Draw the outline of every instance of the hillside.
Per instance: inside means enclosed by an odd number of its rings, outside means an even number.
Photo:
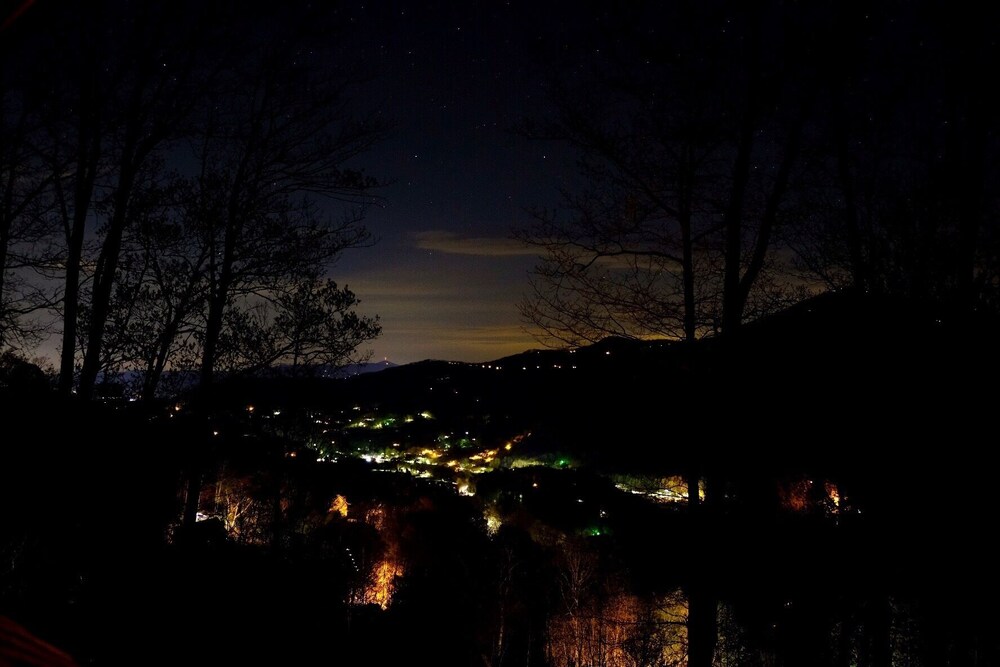
[[[233,406],[255,402],[268,409],[309,408],[332,414],[433,414],[439,428],[450,431],[533,432],[527,446],[538,452],[563,452],[599,466],[686,466],[690,460],[739,462],[749,458],[764,466],[786,459],[790,465],[844,460],[865,453],[874,438],[889,449],[913,429],[937,434],[973,421],[988,398],[976,390],[975,376],[990,377],[998,368],[993,323],[968,321],[907,304],[828,293],[750,325],[730,340],[708,338],[692,344],[612,338],[580,349],[530,351],[482,364],[428,360],[338,380],[275,378],[231,383],[219,398]]]
[[[57,402],[29,364],[0,363],[0,395],[11,414],[37,429],[6,438],[0,467],[1,521],[13,566],[7,571],[4,603],[46,638],[95,664],[127,664],[129,656],[163,646],[175,663],[205,653],[233,663],[232,637],[248,648],[234,661],[254,663],[268,650],[276,662],[302,664],[334,646],[337,655],[368,656],[373,641],[399,636],[398,649],[358,664],[397,664],[446,621],[458,637],[472,637],[491,620],[467,612],[521,575],[513,609],[539,614],[537,631],[576,645],[551,628],[578,616],[564,613],[562,583],[581,567],[592,568],[594,599],[620,610],[659,610],[685,587],[692,574],[708,577],[719,597],[720,631],[736,655],[745,646],[772,646],[776,627],[790,648],[823,657],[849,620],[848,637],[891,636],[895,642],[948,644],[974,622],[991,638],[996,614],[981,615],[981,602],[998,592],[990,543],[996,511],[994,476],[985,446],[996,417],[996,326],[902,305],[829,294],[747,327],[739,337],[685,344],[614,339],[576,350],[528,352],[484,364],[427,361],[343,379],[275,377],[225,383],[214,410],[181,400],[155,411],[136,404]],[[625,615],[619,628],[649,639],[641,616]],[[219,599],[241,611],[220,615]],[[190,634],[192,624],[221,631]],[[690,505],[692,484],[704,502]],[[806,658],[785,664],[826,664]]]

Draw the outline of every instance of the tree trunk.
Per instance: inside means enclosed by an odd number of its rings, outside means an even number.
[[[749,175],[750,153],[752,146],[752,137],[753,125],[749,121],[745,123],[734,167],[732,190],[725,216],[725,233],[722,320],[722,334],[727,335],[734,333],[742,322],[744,305],[740,298],[740,281],[742,272],[743,214],[743,202]]]
[[[750,293],[763,267],[771,242],[771,238],[778,225],[778,211],[787,189],[794,163],[797,159],[802,130],[809,110],[809,104],[804,104],[797,117],[790,127],[780,164],[770,191],[766,200],[765,207],[759,225],[759,229],[749,264],[740,282],[741,315],[749,298]]]
[[[841,120],[838,124],[837,149],[838,177],[844,199],[844,218],[850,266],[852,285],[859,293],[864,293],[872,288],[868,275],[867,264],[864,258],[863,244],[860,226],[860,218],[857,203],[853,177],[850,166],[850,160],[847,131],[843,126],[845,121]]]
[[[80,397],[90,399],[102,364],[102,350],[106,323],[109,316],[124,232],[129,220],[129,206],[143,163],[161,141],[167,137],[169,123],[150,123],[151,107],[156,114],[156,103],[146,98],[154,79],[154,59],[140,51],[137,55],[138,63],[124,119],[125,126],[121,152],[118,162],[118,180],[114,196],[114,207],[98,260],[95,276],[91,319],[79,387]],[[140,25],[151,19],[144,11],[139,20]],[[162,93],[162,89],[154,91],[153,101]],[[163,25],[156,23],[156,29],[162,29]]]
[[[722,335],[728,335],[736,332],[742,323],[744,304],[740,298],[740,287],[742,271],[743,218],[746,190],[749,183],[751,162],[759,103],[760,49],[760,28],[756,27],[750,30],[747,48],[747,82],[746,101],[739,127],[728,202],[724,214],[724,252],[722,318]]]
[[[4,220],[0,222],[0,350],[4,347],[6,338],[4,324],[5,314],[4,297],[6,268],[9,240],[9,225],[8,221]]]
[[[891,667],[891,652],[890,635],[891,623],[890,604],[887,594],[878,594],[869,599],[866,616],[865,639],[862,654],[859,658],[859,664],[868,667]]]
[[[141,399],[144,403],[149,403],[153,400],[164,370],[173,342],[176,337],[178,326],[175,322],[171,322],[159,338],[157,348],[153,357],[147,360],[147,366],[142,388]]]
[[[96,96],[96,83],[91,82],[91,87],[83,86],[79,141],[73,200],[72,220],[63,212],[68,226],[66,233],[68,249],[67,254],[64,293],[63,333],[58,391],[65,397],[72,393],[74,381],[80,290],[80,276],[86,224],[91,202],[101,147]],[[57,163],[54,168],[61,168]]]
[[[101,355],[105,327],[110,312],[111,302],[124,231],[127,221],[127,206],[135,182],[136,170],[132,163],[131,147],[127,147],[127,158],[122,161],[121,172],[115,198],[115,209],[98,259],[97,270],[94,281],[91,321],[88,333],[87,345],[79,385],[78,394],[85,400],[92,398],[97,376],[101,369]]]
[[[16,176],[16,159],[11,155],[12,164],[8,168],[8,172],[4,190],[2,209],[0,209],[0,350],[4,347],[6,336],[4,326],[4,306],[5,280],[7,271],[8,251],[14,218],[13,205],[13,195]],[[13,154],[15,149],[7,147]],[[0,108],[0,113],[4,113],[4,109]]]
[[[75,370],[75,357],[77,346],[76,338],[79,315],[79,283],[81,267],[84,221],[74,221],[69,250],[67,259],[64,292],[64,321],[59,384],[59,392],[65,396],[71,395],[73,389]]]
[[[219,337],[221,333],[223,321],[223,313],[225,305],[225,293],[218,288],[220,292],[212,295],[209,306],[209,313],[207,318],[199,379],[200,393],[206,392],[214,380],[214,376]]]
[[[717,602],[709,587],[700,581],[689,586],[688,593],[689,602],[688,621],[688,667],[712,667],[714,660],[717,638]]]
[[[202,254],[197,264],[197,269],[192,272],[184,291],[183,295],[178,298],[164,327],[157,340],[157,346],[152,357],[147,360],[147,367],[142,390],[141,400],[148,403],[153,400],[171,351],[183,325],[184,321],[194,308],[197,300],[195,295],[202,277],[202,263],[205,258]],[[161,289],[166,289],[161,282]]]
[[[683,319],[684,339],[692,343],[697,337],[697,306],[695,294],[695,276],[692,219],[693,184],[690,177],[694,172],[694,167],[690,163],[690,157],[686,155],[682,163],[678,191],[679,200],[678,213],[678,221],[681,234],[682,250],[682,275],[684,314]]]
[[[213,382],[218,351],[218,342],[222,331],[224,312],[229,299],[229,294],[234,278],[234,266],[236,254],[236,248],[241,232],[241,211],[238,207],[238,196],[239,188],[234,186],[231,192],[224,236],[221,265],[218,269],[218,277],[209,295],[209,311],[206,324],[202,362],[200,372],[200,392],[203,396]],[[244,170],[244,164],[240,164],[235,181],[240,184]]]
[[[844,603],[842,611],[843,616],[841,620],[840,629],[837,638],[837,647],[836,658],[833,663],[835,667],[850,667],[853,663],[854,625],[848,605]]]
[[[722,330],[723,335],[733,334],[742,323],[745,302],[741,299],[741,290],[744,198],[750,175],[750,167],[755,125],[754,97],[750,94],[750,101],[744,115],[733,170],[730,198],[725,213],[725,228]]]
[[[196,454],[192,456],[192,464],[188,474],[188,483],[183,516],[183,527],[190,528],[197,522],[197,514],[199,507],[201,487],[201,472],[200,467],[197,463],[199,457]]]
[[[688,667],[712,667],[717,640],[717,601],[709,583],[709,575],[701,552],[705,547],[704,535],[706,531],[705,514],[700,495],[700,477],[693,469],[687,476],[689,519],[691,523],[690,533],[692,561],[689,565],[689,583],[687,587],[688,603]]]

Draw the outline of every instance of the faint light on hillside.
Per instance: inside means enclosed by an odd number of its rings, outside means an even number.
[[[483,511],[486,525],[486,532],[491,536],[496,535],[502,525],[502,520],[495,508],[490,507]]]
[[[838,487],[834,484],[830,482],[825,482],[825,489],[828,496],[835,506],[839,506],[840,502],[840,497]]]

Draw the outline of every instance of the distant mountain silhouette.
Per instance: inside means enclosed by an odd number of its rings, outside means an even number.
[[[704,338],[693,344],[611,338],[578,349],[534,350],[478,364],[429,360],[390,368],[380,373],[353,376],[308,397],[333,404],[377,405],[384,411],[429,410],[442,417],[478,414],[539,425],[535,433],[550,432],[582,449],[611,450],[620,455],[630,451],[657,451],[673,457],[691,441],[698,447],[715,448],[735,458],[763,455],[800,457],[814,452],[859,449],[869,446],[855,434],[867,421],[882,429],[917,415],[926,420],[955,420],[986,398],[964,379],[969,373],[990,377],[1000,366],[995,340],[1000,328],[994,320],[920,304],[832,291],[745,326],[736,336]],[[746,447],[737,432],[747,427],[763,433],[766,452]]]
[[[386,359],[378,362],[365,362],[350,364],[340,367],[327,367],[323,366],[309,369],[303,373],[301,368],[297,370],[291,366],[281,365],[255,373],[256,378],[271,378],[294,377],[299,375],[336,380],[343,380],[360,375],[374,373],[398,366]],[[114,397],[122,398],[131,394],[132,389],[141,386],[143,373],[139,371],[128,371],[122,373],[109,375],[103,374],[99,377],[98,396],[103,398]],[[160,392],[167,396],[185,393],[197,386],[199,378],[198,371],[168,371],[163,373]],[[224,379],[226,374],[220,374],[220,379]]]
[[[972,433],[992,411],[992,386],[1000,366],[997,323],[990,318],[914,303],[832,291],[750,324],[734,335],[701,339],[693,344],[611,338],[577,349],[532,350],[483,363],[428,360],[398,366],[384,361],[346,370],[336,376],[293,377],[288,375],[229,378],[213,391],[221,406],[257,405],[345,414],[355,411],[384,414],[434,414],[436,428],[463,432],[475,424],[534,434],[522,449],[569,451],[574,457],[608,467],[686,466],[692,460],[727,466],[777,464],[798,467],[869,459],[873,450],[881,452],[878,465],[931,465],[930,459],[919,460],[906,450],[909,440],[935,438],[955,451],[978,441]]]
[[[808,411],[810,405],[840,401],[850,394],[857,403],[876,401],[873,392],[889,390],[908,393],[935,381],[962,384],[954,373],[997,367],[996,322],[987,318],[965,315],[919,304],[832,291],[745,326],[734,336],[704,338],[692,344],[663,340],[648,341],[614,337],[576,349],[536,349],[482,363],[433,360],[397,365],[387,360],[349,365],[338,369],[316,369],[306,377],[294,377],[289,368],[227,381],[227,390],[272,392],[265,385],[280,381],[282,395],[296,401],[301,391],[287,379],[303,385],[301,400],[309,402],[369,402],[416,409],[431,403],[448,410],[444,396],[460,405],[464,397],[473,396],[513,411],[585,411],[613,405],[662,413],[665,407],[696,399],[700,403],[721,399],[758,409],[761,403],[786,402]],[[174,384],[189,389],[197,377],[180,371]],[[135,380],[135,374],[125,374],[116,380],[125,383]]]
[[[396,367],[398,365],[386,359],[376,362],[365,362],[350,364],[342,367],[331,369],[324,369],[321,373],[323,377],[338,379],[347,378],[363,374],[379,372],[387,369]]]

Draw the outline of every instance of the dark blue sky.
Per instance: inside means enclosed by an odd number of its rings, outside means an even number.
[[[556,4],[541,13],[528,3],[354,3],[348,6],[351,40],[357,40],[357,53],[374,78],[363,87],[358,102],[385,115],[394,126],[390,136],[360,160],[368,172],[391,182],[380,192],[384,202],[370,211],[366,222],[380,240],[374,247],[346,253],[332,275],[360,295],[363,311],[381,316],[384,335],[372,345],[374,356],[404,363],[429,358],[469,361],[490,360],[538,345],[519,321],[516,303],[528,286],[527,273],[536,261],[532,253],[510,240],[511,229],[529,220],[525,208],[556,206],[559,188],[573,177],[572,159],[565,148],[519,138],[511,129],[520,120],[543,109],[546,84],[541,54],[567,36]]]

